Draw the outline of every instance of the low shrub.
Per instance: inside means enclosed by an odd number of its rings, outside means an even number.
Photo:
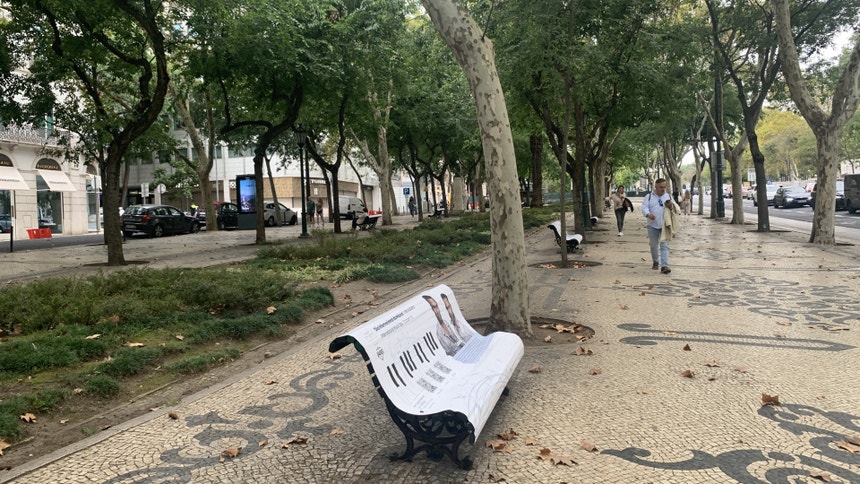
[[[114,397],[120,393],[122,387],[119,381],[111,376],[99,374],[87,376],[84,383],[84,389],[86,393],[96,397],[108,399]]]

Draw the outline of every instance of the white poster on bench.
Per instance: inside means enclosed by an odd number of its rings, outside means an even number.
[[[519,337],[511,333],[499,332],[484,336],[476,332],[464,318],[449,287],[442,285],[423,292],[397,307],[358,327],[345,336],[352,337],[364,348],[385,394],[401,411],[415,415],[428,415],[449,410],[464,414],[475,428],[473,439],[479,434],[523,354],[523,344]]]

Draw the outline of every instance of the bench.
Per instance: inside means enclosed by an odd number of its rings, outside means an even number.
[[[582,235],[578,234],[566,234],[566,249],[569,254],[580,246],[583,239]],[[556,242],[560,248],[562,246],[561,229],[561,225],[560,221],[556,221],[549,224],[547,227],[553,231]]]
[[[433,214],[429,215],[430,217],[439,218],[440,218],[445,215],[445,213],[446,209],[442,208],[436,208]]]
[[[383,400],[390,416],[407,441],[404,453],[391,455],[391,459],[411,461],[413,456],[424,450],[432,460],[439,461],[447,454],[460,468],[469,469],[472,464],[470,457],[459,458],[459,447],[465,439],[474,444],[501,395],[507,393],[507,385],[523,354],[523,341],[514,333],[496,332],[484,336],[476,332],[464,318],[449,287],[441,285],[425,291],[402,304],[336,338],[330,343],[329,351],[333,353],[351,344],[358,350],[366,362],[373,384]]]
[[[375,228],[377,222],[382,215],[370,215],[366,213],[362,213],[362,214],[355,217],[352,222],[352,228],[354,229],[358,228],[360,230],[367,230]]]

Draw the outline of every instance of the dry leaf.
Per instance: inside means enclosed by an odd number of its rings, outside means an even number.
[[[574,354],[578,356],[585,355],[593,355],[593,351],[585,348],[581,346],[576,349]]]
[[[593,444],[585,440],[581,440],[580,445],[581,448],[589,452],[596,452],[598,451],[597,447]]]
[[[590,375],[598,375],[602,373],[602,370],[597,368],[592,368],[590,371]]]
[[[237,457],[242,449],[241,447],[231,447],[222,451],[220,455],[222,457],[228,457],[233,458]]]
[[[264,385],[271,385],[276,384],[279,382],[276,380],[269,380],[265,382]]]
[[[127,342],[123,344],[123,346],[128,347],[141,347],[146,346],[142,343],[134,342]]]
[[[182,335],[175,335],[175,337],[176,339],[181,341],[184,340],[184,336]]]
[[[325,322],[325,320],[323,319],[319,319],[314,322],[317,324],[324,324]]]
[[[267,445],[267,440],[263,440],[258,443],[259,448],[260,447],[263,447]]]
[[[542,370],[540,366],[536,364],[532,368],[528,370],[531,373],[541,373]]]
[[[569,466],[577,464],[577,463],[572,457],[568,456],[559,456],[553,455],[550,460],[556,465],[565,465]]]
[[[793,324],[789,322],[778,321],[776,324],[783,326],[790,326]]]
[[[552,341],[552,337],[553,336],[549,335],[544,338],[544,342],[549,343],[553,342]]]
[[[329,356],[330,359],[333,360],[339,359],[343,357],[342,356],[340,353],[330,353]]]
[[[695,377],[695,373],[691,370],[686,370],[681,373],[681,376],[688,378],[693,378]]]
[[[848,451],[854,453],[860,453],[860,445],[856,445],[852,443],[846,442],[844,439],[839,441],[835,442],[837,447]]]
[[[270,306],[266,308],[267,315],[268,314],[272,314],[277,311],[277,308],[273,306]]]
[[[649,388],[644,388],[636,391],[638,392],[636,393],[642,394],[649,395],[653,393],[653,389]]]
[[[720,367],[720,365],[715,361],[714,360],[710,360],[710,361],[703,362],[703,365],[707,367]]]
[[[169,412],[168,415],[169,418],[173,420],[178,420],[179,418],[178,414],[174,412]]]
[[[734,365],[733,370],[738,372],[745,373],[747,372],[747,369],[745,367],[739,366],[735,366]]]
[[[762,405],[780,405],[779,399],[778,395],[771,396],[766,394],[762,393],[761,399],[762,403]]]
[[[286,449],[288,445],[293,444],[298,444],[303,445],[308,443],[309,439],[306,437],[296,437],[292,439],[283,443],[281,447]]]
[[[63,425],[67,424],[69,420],[67,419],[61,419],[60,421],[59,419],[59,424],[62,425]]]
[[[336,428],[335,428],[331,430],[329,435],[340,435],[345,433],[342,429]]]
[[[860,435],[855,435],[851,436],[845,436],[844,440],[849,443],[860,446]]]
[[[101,334],[92,334],[94,335],[87,336],[85,339],[89,340],[96,339],[101,337]]]
[[[0,439],[0,456],[4,455],[3,454],[3,450],[12,446],[10,444],[6,442],[2,439]]]
[[[831,475],[827,472],[823,471],[819,472],[813,471],[814,472],[810,472],[809,476],[822,481],[827,482],[831,482],[832,480]]]
[[[507,482],[505,477],[501,476],[496,476],[492,474],[488,475],[489,482],[493,483],[506,482]]]
[[[535,439],[530,437],[526,437],[524,440],[525,445],[528,446],[538,445],[539,443],[539,441]]]
[[[691,351],[691,347],[688,345],[690,344],[686,344],[683,348],[684,351]]]
[[[552,454],[549,448],[543,448],[538,455],[538,459],[539,458],[543,460],[548,460],[552,458]]]
[[[497,434],[500,439],[507,441],[514,439],[517,435],[520,435],[512,428],[507,431],[509,432]]]
[[[36,417],[34,414],[30,413],[26,413],[22,415],[21,414],[19,418],[25,422],[29,423],[33,423],[36,421]]]
[[[663,331],[662,334],[668,336],[676,336],[677,334],[676,332],[668,331]]]

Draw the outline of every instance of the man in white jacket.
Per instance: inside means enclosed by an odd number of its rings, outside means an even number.
[[[655,181],[653,191],[646,196],[642,204],[642,211],[647,220],[646,224],[652,261],[652,269],[660,269],[663,274],[669,274],[671,270],[668,263],[669,255],[669,247],[668,240],[661,240],[664,224],[664,217],[666,209],[673,210],[675,204],[671,196],[667,192],[667,179],[660,178]]]

